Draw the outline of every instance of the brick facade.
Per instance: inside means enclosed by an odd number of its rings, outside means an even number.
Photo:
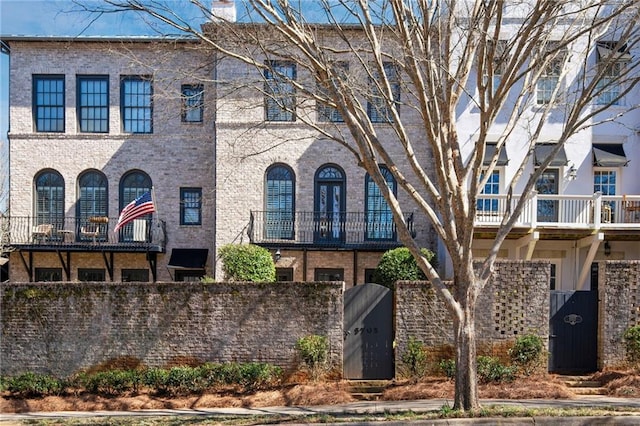
[[[213,63],[207,53],[185,43],[94,41],[11,41],[10,144],[10,184],[11,216],[16,217],[34,216],[34,178],[43,169],[52,169],[60,173],[64,180],[64,212],[66,217],[75,217],[78,195],[78,177],[86,170],[99,170],[108,179],[108,217],[117,218],[120,211],[120,180],[128,171],[139,170],[149,175],[154,188],[157,211],[154,217],[166,222],[166,255],[158,256],[158,281],[168,281],[172,279],[166,267],[172,248],[208,248],[212,252],[215,193],[212,179],[215,163],[213,140],[213,87],[211,81]],[[32,76],[39,74],[64,74],[65,92],[65,131],[61,133],[47,133],[35,132],[32,113]],[[122,132],[120,78],[129,75],[153,75],[153,134],[130,134]],[[81,75],[107,75],[109,87],[109,133],[82,133],[78,130],[76,77]],[[182,123],[181,118],[181,84],[203,83],[205,92],[204,118],[202,123]],[[202,226],[180,226],[180,187],[202,187]],[[129,267],[150,268],[144,254],[116,254],[115,270]],[[30,279],[16,253],[11,255],[11,280],[18,281]],[[71,276],[75,276],[78,267],[83,267],[85,258],[93,265],[94,254],[74,255]],[[60,267],[60,261],[34,252],[35,264]],[[210,256],[208,274],[212,273]],[[105,268],[104,261],[95,267]]]

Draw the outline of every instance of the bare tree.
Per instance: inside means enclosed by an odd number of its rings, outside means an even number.
[[[628,111],[610,112],[610,107],[634,90],[639,82],[638,60],[619,61],[638,48],[640,2],[636,0],[562,2],[555,0],[502,1],[410,0],[318,0],[315,12],[321,14],[320,24],[307,21],[305,3],[282,0],[243,0],[248,13],[241,25],[213,16],[205,5],[192,0],[213,23],[200,27],[180,18],[169,1],[105,0],[104,8],[85,8],[93,12],[136,11],[197,38],[220,55],[275,75],[297,94],[285,97],[280,87],[265,84],[254,87],[307,125],[348,149],[377,184],[393,212],[401,241],[409,248],[454,319],[456,366],[455,409],[477,409],[475,303],[489,279],[500,247],[534,193],[537,179],[567,141],[599,123],[616,121]],[[478,198],[506,146],[525,144],[516,173],[507,183],[508,207],[482,265],[475,267],[472,249]],[[451,288],[423,256],[404,224],[404,206],[387,186],[378,164],[383,162],[422,216],[432,223],[452,262],[453,284]],[[542,142],[549,122],[561,123],[549,155],[532,172],[527,167],[537,142]],[[298,112],[311,101],[340,116],[341,125],[320,124],[313,115]],[[273,66],[279,60],[294,62],[305,73],[294,78]],[[473,122],[459,123],[461,112],[474,108]],[[593,60],[596,44],[606,42],[597,61]],[[487,166],[488,141],[496,144]],[[429,151],[432,160],[426,164],[419,155]],[[515,188],[522,189],[522,197],[515,196]]]

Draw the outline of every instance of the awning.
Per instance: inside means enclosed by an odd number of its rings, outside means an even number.
[[[490,166],[491,160],[495,154],[497,143],[487,143],[486,145],[484,158],[483,161],[483,166]],[[509,160],[507,156],[505,146],[503,145],[498,157],[496,166],[506,166]]]
[[[204,271],[208,255],[208,249],[183,249],[173,248],[170,259],[167,267],[171,269],[201,270]]]
[[[540,166],[550,156],[551,152],[555,147],[555,144],[537,144],[535,147],[535,165]],[[549,164],[548,167],[555,167],[566,166],[568,162],[566,154],[564,147],[561,147]]]
[[[593,152],[593,165],[603,167],[616,167],[627,166],[629,161],[626,157],[622,144],[593,144],[592,150]]]
[[[629,62],[632,60],[632,56],[628,52],[622,51],[616,51],[607,47],[598,44],[597,48],[598,54],[601,60],[608,60],[612,55],[612,60],[617,61]]]
[[[2,266],[9,262],[9,259],[4,257],[0,257],[0,266]]]

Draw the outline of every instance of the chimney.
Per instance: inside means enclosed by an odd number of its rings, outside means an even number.
[[[213,0],[211,9],[212,17],[212,22],[236,22],[236,8],[234,0]]]

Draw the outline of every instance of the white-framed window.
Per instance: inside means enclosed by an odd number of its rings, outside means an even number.
[[[494,43],[490,40],[488,47],[493,49],[493,57],[491,63],[491,69],[488,63],[483,70],[483,76],[485,84],[491,83],[490,92],[493,96],[495,94],[497,89],[501,82],[508,58],[506,56],[507,44],[507,40],[498,40],[494,49],[491,45]],[[487,95],[490,93],[487,90]],[[489,81],[490,77],[492,81]]]
[[[539,105],[544,105],[549,104],[552,100],[554,92],[560,83],[560,78],[566,56],[566,51],[562,49],[556,50],[556,42],[550,42],[546,47],[544,56],[553,55],[544,66],[536,85],[536,103]]]
[[[480,214],[490,214],[497,213],[499,208],[499,202],[498,198],[488,198],[482,197],[477,200],[476,205],[477,212]],[[500,194],[500,169],[494,169],[489,177],[480,194],[486,195],[491,194]],[[486,172],[483,172],[481,178],[483,179]]]
[[[619,105],[623,102],[620,96],[621,92],[620,77],[631,58],[626,45],[618,42],[598,42],[596,46],[597,61],[598,67],[597,71],[600,75],[596,90],[597,92],[596,103],[600,105]]]
[[[601,192],[603,196],[615,196],[617,192],[617,180],[618,170],[614,168],[595,168],[593,173],[594,179],[594,193]],[[616,206],[614,201],[609,201],[605,200],[602,205],[603,211],[603,220],[610,221],[615,217],[616,211]]]

